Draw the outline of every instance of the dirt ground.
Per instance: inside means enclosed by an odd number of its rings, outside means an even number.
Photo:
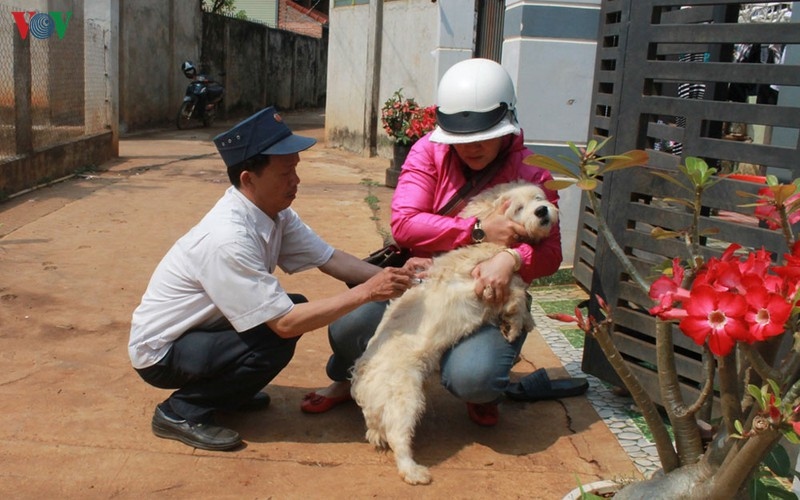
[[[362,416],[353,403],[321,415],[304,415],[298,407],[304,394],[329,383],[323,368],[329,352],[325,329],[307,333],[299,342],[295,358],[267,389],[272,397],[272,407],[257,413],[220,415],[222,423],[239,430],[247,446],[234,452],[208,452],[154,437],[149,428],[154,406],[168,394],[142,382],[129,365],[127,346],[130,317],[156,264],[174,241],[198,221],[229,185],[223,166],[210,139],[230,124],[222,124],[211,129],[163,130],[124,138],[120,144],[120,158],[89,174],[9,199],[0,205],[0,395],[0,490],[6,498],[444,498],[524,498],[559,499],[580,482],[637,475],[634,465],[584,397],[533,403],[502,402],[500,425],[484,429],[468,421],[464,405],[434,383],[430,386],[428,407],[415,438],[416,458],[432,468],[434,482],[428,486],[407,486],[397,475],[391,454],[378,453],[365,442]],[[359,256],[381,245],[380,228],[385,229],[392,190],[382,186],[387,159],[359,157],[327,146],[322,142],[324,117],[318,110],[285,117],[296,132],[317,137],[321,142],[301,156],[301,187],[294,208],[327,242]],[[280,278],[285,288],[316,300],[343,290],[344,286],[315,270]],[[539,335],[531,333],[514,374],[521,375],[540,367],[565,375],[562,366]]]

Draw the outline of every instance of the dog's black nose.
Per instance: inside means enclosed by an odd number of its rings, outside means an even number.
[[[534,213],[537,217],[542,218],[543,218],[547,217],[548,213],[548,208],[545,206],[541,206],[536,209]]]

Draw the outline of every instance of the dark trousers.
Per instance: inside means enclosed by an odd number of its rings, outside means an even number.
[[[234,410],[251,398],[271,381],[291,360],[299,337],[288,339],[281,338],[264,324],[240,334],[233,329],[218,331],[189,331],[175,341],[165,357],[154,365],[137,371],[144,380],[155,387],[166,389],[177,389],[166,401],[173,412],[181,417],[194,422],[207,422],[212,419],[214,411],[218,409]],[[308,302],[304,296],[297,294],[289,294],[294,303]]]

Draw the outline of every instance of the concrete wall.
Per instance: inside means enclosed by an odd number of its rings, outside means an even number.
[[[199,3],[176,0],[119,0],[120,7],[119,58],[120,77],[119,100],[119,118],[121,132],[158,126],[173,122],[188,81],[179,69],[182,61],[186,59],[199,61],[202,29]]]
[[[286,109],[323,106],[326,91],[327,41],[267,27],[261,24],[201,12],[198,2],[182,0],[120,0],[120,126],[121,132],[172,125],[189,81],[179,69],[183,60],[191,60],[211,78],[220,82],[226,90],[222,112],[223,117],[243,117],[271,104]]]

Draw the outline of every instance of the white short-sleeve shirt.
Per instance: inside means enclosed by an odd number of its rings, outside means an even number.
[[[273,274],[277,265],[289,274],[324,265],[331,257],[335,250],[305,224],[291,207],[281,211],[275,221],[259,209],[234,187],[230,187],[224,195],[199,223],[173,245],[154,271],[140,304],[133,313],[128,353],[135,368],[145,368],[158,362],[167,352],[172,342],[189,330],[216,329],[227,320],[240,333],[289,312],[294,305]]]

